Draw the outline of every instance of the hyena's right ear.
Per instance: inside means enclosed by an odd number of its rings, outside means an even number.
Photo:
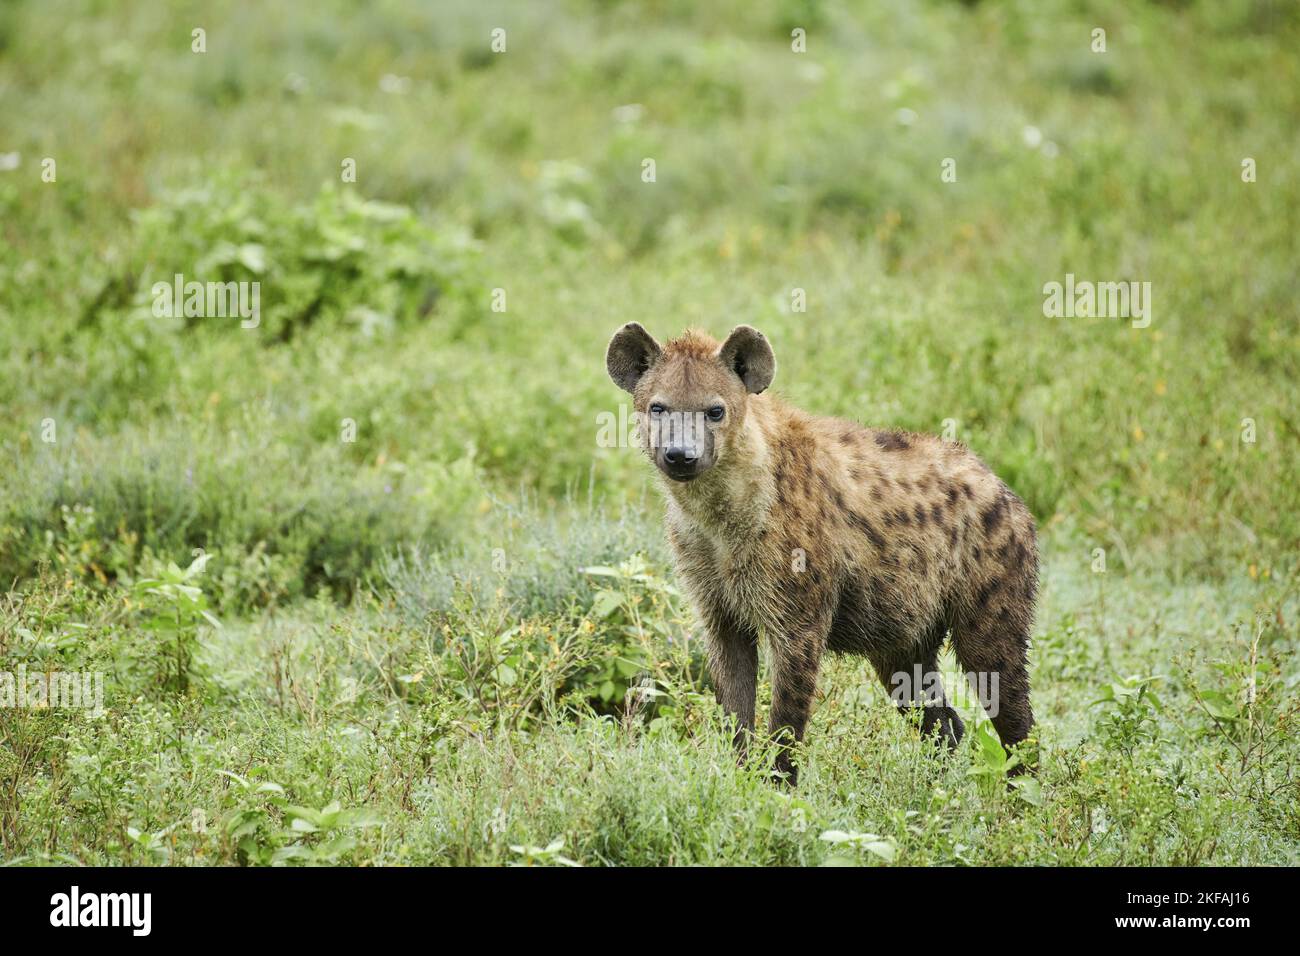
[[[638,323],[632,322],[625,325],[612,337],[607,350],[606,360],[608,373],[616,385],[630,393],[634,391],[639,380],[658,358],[662,349],[652,336]]]

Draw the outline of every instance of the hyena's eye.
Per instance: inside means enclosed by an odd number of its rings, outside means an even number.
[[[717,422],[721,421],[725,414],[725,408],[721,405],[716,405],[711,407],[707,411],[707,415],[710,421]]]
[[[660,415],[665,411],[665,407],[660,403],[652,403],[649,407],[649,412],[653,415]]]

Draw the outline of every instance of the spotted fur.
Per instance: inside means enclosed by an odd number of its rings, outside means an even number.
[[[635,324],[614,335],[608,360],[612,374],[632,392],[636,411],[644,415],[652,404],[688,411],[725,404],[726,418],[710,427],[711,466],[689,481],[664,479],[667,531],[677,571],[708,633],[710,669],[719,701],[738,720],[737,742],[742,748],[753,729],[759,640],[769,646],[773,694],[769,732],[789,742],[801,740],[810,714],[821,658],[829,650],[868,658],[887,689],[898,672],[934,672],[940,647],[950,633],[957,659],[967,672],[998,673],[999,707],[991,722],[1007,747],[1025,739],[1032,725],[1026,655],[1035,602],[1038,564],[1034,519],[1024,504],[966,446],[928,435],[865,427],[844,420],[811,416],[763,392],[776,367],[762,334],[741,326],[724,344],[693,330],[661,347]],[[903,705],[923,707],[922,729],[955,747],[963,732],[962,722],[939,690],[937,698]],[[777,764],[792,782],[797,771],[786,747]]]

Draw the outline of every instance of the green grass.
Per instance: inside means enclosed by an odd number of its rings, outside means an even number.
[[[0,154],[19,154],[0,178],[0,480],[0,669],[103,670],[107,715],[0,710],[0,860],[23,862],[670,863],[1296,863],[1300,857],[1296,740],[1300,316],[1295,285],[1300,209],[1300,15],[1286,2],[914,4],[591,2],[456,5],[176,3],[22,2],[0,9]],[[952,758],[932,759],[858,662],[837,660],[825,672],[797,793],[773,789],[760,767],[736,768],[702,667],[701,633],[674,588],[647,466],[633,451],[597,447],[597,416],[622,400],[602,369],[608,334],[633,318],[657,335],[756,324],[775,344],[780,392],[808,410],[936,433],[950,425],[1028,502],[1041,524],[1045,579],[1031,661],[1042,758],[1035,786],[995,786],[977,734]],[[154,318],[150,287],[179,271],[189,279],[261,282],[263,320]],[[1042,287],[1065,277],[1152,282],[1153,321],[1044,317]],[[211,559],[194,578],[220,628],[140,585],[202,549]],[[195,649],[185,682],[173,681],[176,645]],[[492,28],[508,29],[507,53],[489,52]],[[790,52],[792,28],[808,29],[808,53]],[[1107,29],[1107,53],[1088,50],[1095,26]],[[207,30],[207,53],[189,51],[193,27]],[[42,158],[57,160],[57,183],[41,182]],[[357,182],[339,181],[344,157],[357,160]],[[1242,158],[1257,160],[1257,182],[1241,181]],[[940,181],[944,158],[957,159],[957,182]]]

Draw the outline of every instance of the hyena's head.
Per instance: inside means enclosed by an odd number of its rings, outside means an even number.
[[[691,330],[661,347],[640,324],[630,322],[615,333],[607,349],[607,370],[615,383],[633,396],[634,409],[642,426],[638,431],[643,448],[662,473],[677,482],[691,481],[726,459],[730,436],[737,435],[744,424],[750,397],[766,390],[775,375],[775,358],[765,336],[749,326],[737,326],[722,344],[705,334]]]

